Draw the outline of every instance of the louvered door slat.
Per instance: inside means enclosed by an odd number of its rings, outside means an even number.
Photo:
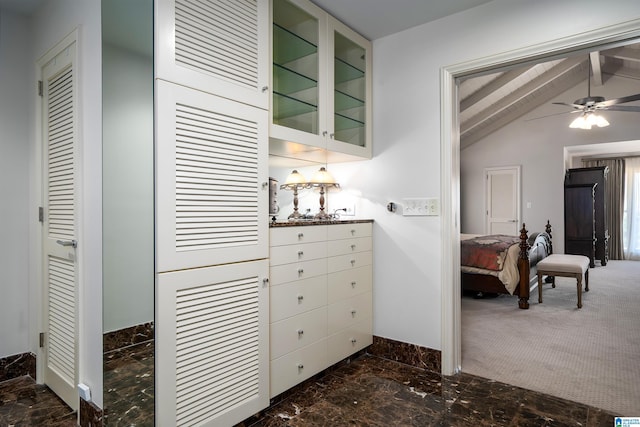
[[[268,0],[227,0],[205,1],[183,0],[158,0],[155,49],[156,73],[158,78],[267,110],[269,106],[269,94],[266,88],[269,83],[269,37],[270,29]]]
[[[74,219],[73,202],[75,188],[73,175],[75,158],[73,138],[74,121],[73,96],[73,68],[68,68],[49,82],[49,87],[47,127],[48,135],[48,196],[53,197],[62,192],[68,196],[69,203],[61,203],[58,198],[48,198],[48,223],[49,235],[65,239],[73,238]]]
[[[208,426],[233,425],[268,405],[268,287],[262,284],[268,273],[268,261],[256,261],[158,274],[156,293],[158,306],[157,331],[157,400],[167,403],[160,406],[156,419],[162,419],[169,425],[187,426],[200,425]]]
[[[48,335],[48,350],[49,366],[54,369],[66,380],[73,383],[74,379],[75,353],[75,304],[74,267],[73,262],[49,256],[48,261],[49,278],[48,283],[49,294]]]
[[[159,111],[158,124],[157,201],[158,271],[167,271],[262,258],[268,256],[267,237],[268,216],[266,199],[267,193],[263,185],[267,180],[267,113],[256,108],[160,81],[158,85]]]

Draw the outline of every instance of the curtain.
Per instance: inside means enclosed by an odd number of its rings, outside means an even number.
[[[624,259],[635,260],[640,260],[640,157],[625,158],[626,176],[624,203],[623,239],[624,247]]]
[[[625,159],[619,158],[617,159],[583,159],[583,163],[585,167],[607,166],[609,170],[607,177],[606,187],[605,191],[607,195],[606,207],[607,213],[607,222],[606,226],[609,233],[609,238],[608,242],[609,250],[609,259],[615,260],[624,258],[623,247],[623,213],[625,178]]]

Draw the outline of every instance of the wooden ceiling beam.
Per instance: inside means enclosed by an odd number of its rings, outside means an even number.
[[[573,57],[564,60],[554,67],[548,70],[521,87],[517,89],[489,108],[478,114],[461,124],[460,129],[461,138],[483,123],[492,118],[501,114],[514,104],[531,96],[535,93],[562,76],[575,70],[576,66],[584,69],[587,61],[583,58]],[[524,114],[537,106],[532,101],[530,109],[523,109],[520,115]],[[555,96],[559,92],[553,91]],[[575,84],[580,80],[576,80]]]
[[[504,73],[464,99],[460,103],[460,112],[464,111],[473,105],[509,83],[530,69],[532,67],[522,67],[522,68],[510,70]]]

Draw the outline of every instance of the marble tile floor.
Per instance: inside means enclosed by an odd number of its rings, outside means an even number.
[[[280,399],[271,408],[237,425],[242,427],[377,426],[511,426],[515,427],[542,426],[581,426],[585,427],[612,426],[614,415],[593,407],[463,373],[450,378],[367,354],[349,363],[344,363],[321,378],[308,382]],[[76,415],[45,386],[38,385],[28,376],[0,383],[0,426],[75,426]],[[124,423],[107,417],[104,425],[153,425],[152,407],[146,405],[136,416],[137,421]],[[141,358],[142,352],[127,358],[127,364],[138,368],[136,357]]]
[[[245,427],[350,426],[516,426],[582,426],[590,427],[614,425],[613,415],[599,409],[551,396],[467,374],[461,373],[451,378],[366,354],[317,380],[308,382],[302,388],[262,413],[238,425]]]
[[[65,427],[76,426],[77,414],[70,408],[45,385],[36,384],[35,380],[29,376],[24,376],[8,380],[0,383],[0,426],[4,427],[13,426],[32,426]]]

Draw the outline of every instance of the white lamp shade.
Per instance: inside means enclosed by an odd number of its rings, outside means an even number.
[[[331,173],[327,171],[325,167],[321,167],[313,176],[311,183],[316,184],[336,184],[335,178],[333,177]]]
[[[287,177],[285,183],[285,185],[302,185],[307,183],[306,178],[300,173],[296,170],[293,170]]]

